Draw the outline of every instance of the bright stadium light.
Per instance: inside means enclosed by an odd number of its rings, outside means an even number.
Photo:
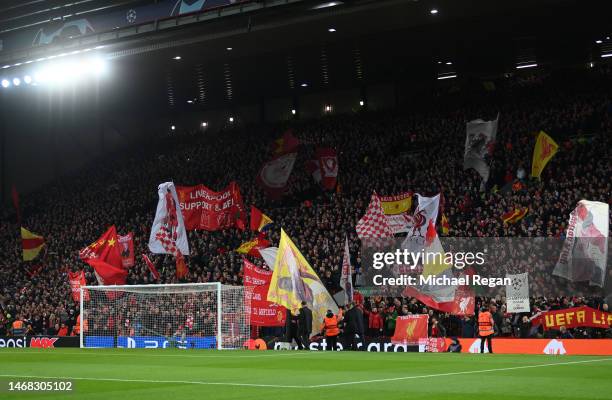
[[[172,58],[175,60],[181,60],[182,57],[180,56],[176,56]]]
[[[359,105],[363,107],[365,104],[366,103],[362,100],[360,100]]]
[[[32,83],[32,77],[29,75],[25,75],[23,79],[24,82],[29,85],[30,84]]]
[[[331,27],[328,29],[328,32],[333,33],[337,31],[335,28]]]
[[[458,76],[455,74],[449,74],[451,75],[446,75],[438,76],[437,80],[442,80],[455,78]]]
[[[21,80],[20,79],[16,77],[16,78],[13,79],[13,85],[15,86],[19,86],[21,82]]]
[[[296,115],[296,110],[294,109],[291,110],[292,115]]]
[[[596,40],[595,43],[597,44],[601,44],[602,42],[602,40]]]
[[[227,52],[228,51],[232,51],[234,49],[231,47],[226,47]]]
[[[302,83],[300,86],[304,88],[308,86],[308,84],[306,83]]]
[[[604,53],[606,54],[602,54],[601,57],[604,58],[612,57],[612,53]]]
[[[202,128],[206,128],[208,126],[208,122],[204,121],[201,123],[201,126]]]
[[[539,65],[536,63],[527,63],[525,64],[520,64],[516,66],[516,69],[520,69],[531,68],[537,67]]]
[[[229,122],[232,123],[234,122],[234,117],[229,117]]]
[[[176,128],[175,125],[171,125],[170,129],[173,131],[177,129]]]
[[[434,15],[438,14],[439,11],[435,8],[434,8],[430,10],[430,14]]]
[[[90,59],[89,64],[92,68],[93,72],[97,75],[102,75],[106,73],[108,69],[108,66],[106,61],[100,58],[95,58],[91,60]]]
[[[10,84],[9,80],[5,79],[2,79],[1,84],[3,88],[7,88],[11,85]]]

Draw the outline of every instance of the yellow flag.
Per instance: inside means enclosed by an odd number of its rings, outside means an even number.
[[[540,131],[539,135],[538,135],[534,149],[532,163],[532,171],[531,176],[539,179],[543,170],[552,157],[555,155],[558,150],[558,144],[549,136],[544,131]]]
[[[313,314],[313,325],[312,333],[318,333],[324,317],[328,308],[336,315],[338,309],[333,299],[315,272],[286,233],[281,228],[281,236],[273,273],[267,295],[267,300],[293,310],[300,309],[302,300],[307,303]]]
[[[25,228],[21,227],[21,234],[23,253],[23,261],[29,261],[35,259],[40,252],[45,243],[43,237],[31,232]]]
[[[412,203],[412,192],[407,192],[402,194],[393,196],[381,196],[380,200],[383,211],[385,215],[395,215],[404,213],[410,210]]]

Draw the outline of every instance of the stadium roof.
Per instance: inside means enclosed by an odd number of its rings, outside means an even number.
[[[118,108],[130,107],[163,112],[191,109],[230,108],[239,104],[257,103],[263,97],[298,96],[304,92],[323,91],[392,82],[409,86],[436,85],[437,74],[455,72],[463,78],[495,76],[515,69],[517,63],[536,61],[539,65],[584,63],[599,58],[600,45],[594,40],[605,37],[609,4],[601,2],[587,8],[583,2],[572,0],[457,1],[452,0],[423,1],[401,0],[346,0],[337,6],[314,9],[326,2],[314,1],[271,0],[266,2],[249,2],[204,13],[207,21],[193,22],[194,16],[174,17],[165,22],[164,29],[139,34],[131,27],[114,33],[115,37],[105,37],[103,52],[112,59],[113,76],[101,90],[103,97]],[[0,23],[0,32],[16,28],[14,14]],[[28,11],[34,15],[48,12],[34,9],[40,4],[65,3],[30,1]],[[105,1],[106,7],[131,6],[134,1]],[[82,38],[64,44],[69,48],[84,42]],[[4,10],[21,2],[3,2]],[[15,59],[18,53],[4,54],[0,56]],[[33,22],[31,15],[19,21]],[[97,41],[104,35],[91,35]]]

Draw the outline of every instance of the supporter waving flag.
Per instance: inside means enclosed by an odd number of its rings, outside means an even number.
[[[534,149],[532,161],[532,169],[531,176],[539,179],[542,172],[545,167],[558,151],[558,144],[548,135],[543,130],[538,135]]]
[[[296,246],[282,228],[278,254],[275,261],[274,270],[267,295],[267,300],[283,306],[291,310],[299,309],[303,300],[313,312],[313,326],[312,332],[317,332],[327,310],[332,310],[333,314],[338,314],[338,307],[318,276]]]
[[[181,211],[179,207],[179,202],[174,184],[173,182],[166,182],[159,185],[158,190],[159,198],[155,218],[152,227],[149,242],[149,248],[152,253],[157,254],[168,254],[175,255],[179,252],[183,255],[189,255],[189,248],[186,230]]]
[[[253,231],[257,231],[261,232],[264,231],[271,226],[273,222],[271,218],[252,205],[251,207],[250,224],[250,229]]]
[[[464,170],[471,168],[475,169],[481,176],[483,182],[487,182],[490,174],[490,158],[493,153],[497,133],[499,114],[495,120],[487,121],[480,119],[471,121],[466,124],[466,138],[464,156]]]
[[[315,153],[315,155],[319,164],[319,168],[321,176],[321,185],[326,190],[332,190],[336,187],[338,171],[338,159],[336,150],[329,148],[318,148]]]
[[[45,243],[44,238],[41,236],[31,232],[25,228],[21,227],[21,233],[23,253],[23,261],[30,261],[36,258],[42,249]]]
[[[357,234],[360,239],[369,238],[390,238],[394,235],[392,230],[389,225],[381,205],[380,199],[376,192],[374,192],[371,197],[371,201],[365,214],[358,222],[356,228]]]
[[[120,285],[125,284],[128,273],[123,267],[122,263],[121,248],[115,226],[113,225],[94,242],[80,251],[80,259],[93,267],[95,272],[96,277],[100,285]]]
[[[260,171],[257,180],[259,184],[271,199],[280,199],[285,193],[287,189],[287,183],[292,171],[297,157],[297,153],[289,153],[278,157],[264,164]]]

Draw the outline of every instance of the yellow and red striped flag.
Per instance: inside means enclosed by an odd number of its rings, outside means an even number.
[[[44,241],[44,237],[33,233],[26,229],[21,226],[21,234],[23,253],[23,261],[29,261],[34,259],[37,257],[45,243]]]

